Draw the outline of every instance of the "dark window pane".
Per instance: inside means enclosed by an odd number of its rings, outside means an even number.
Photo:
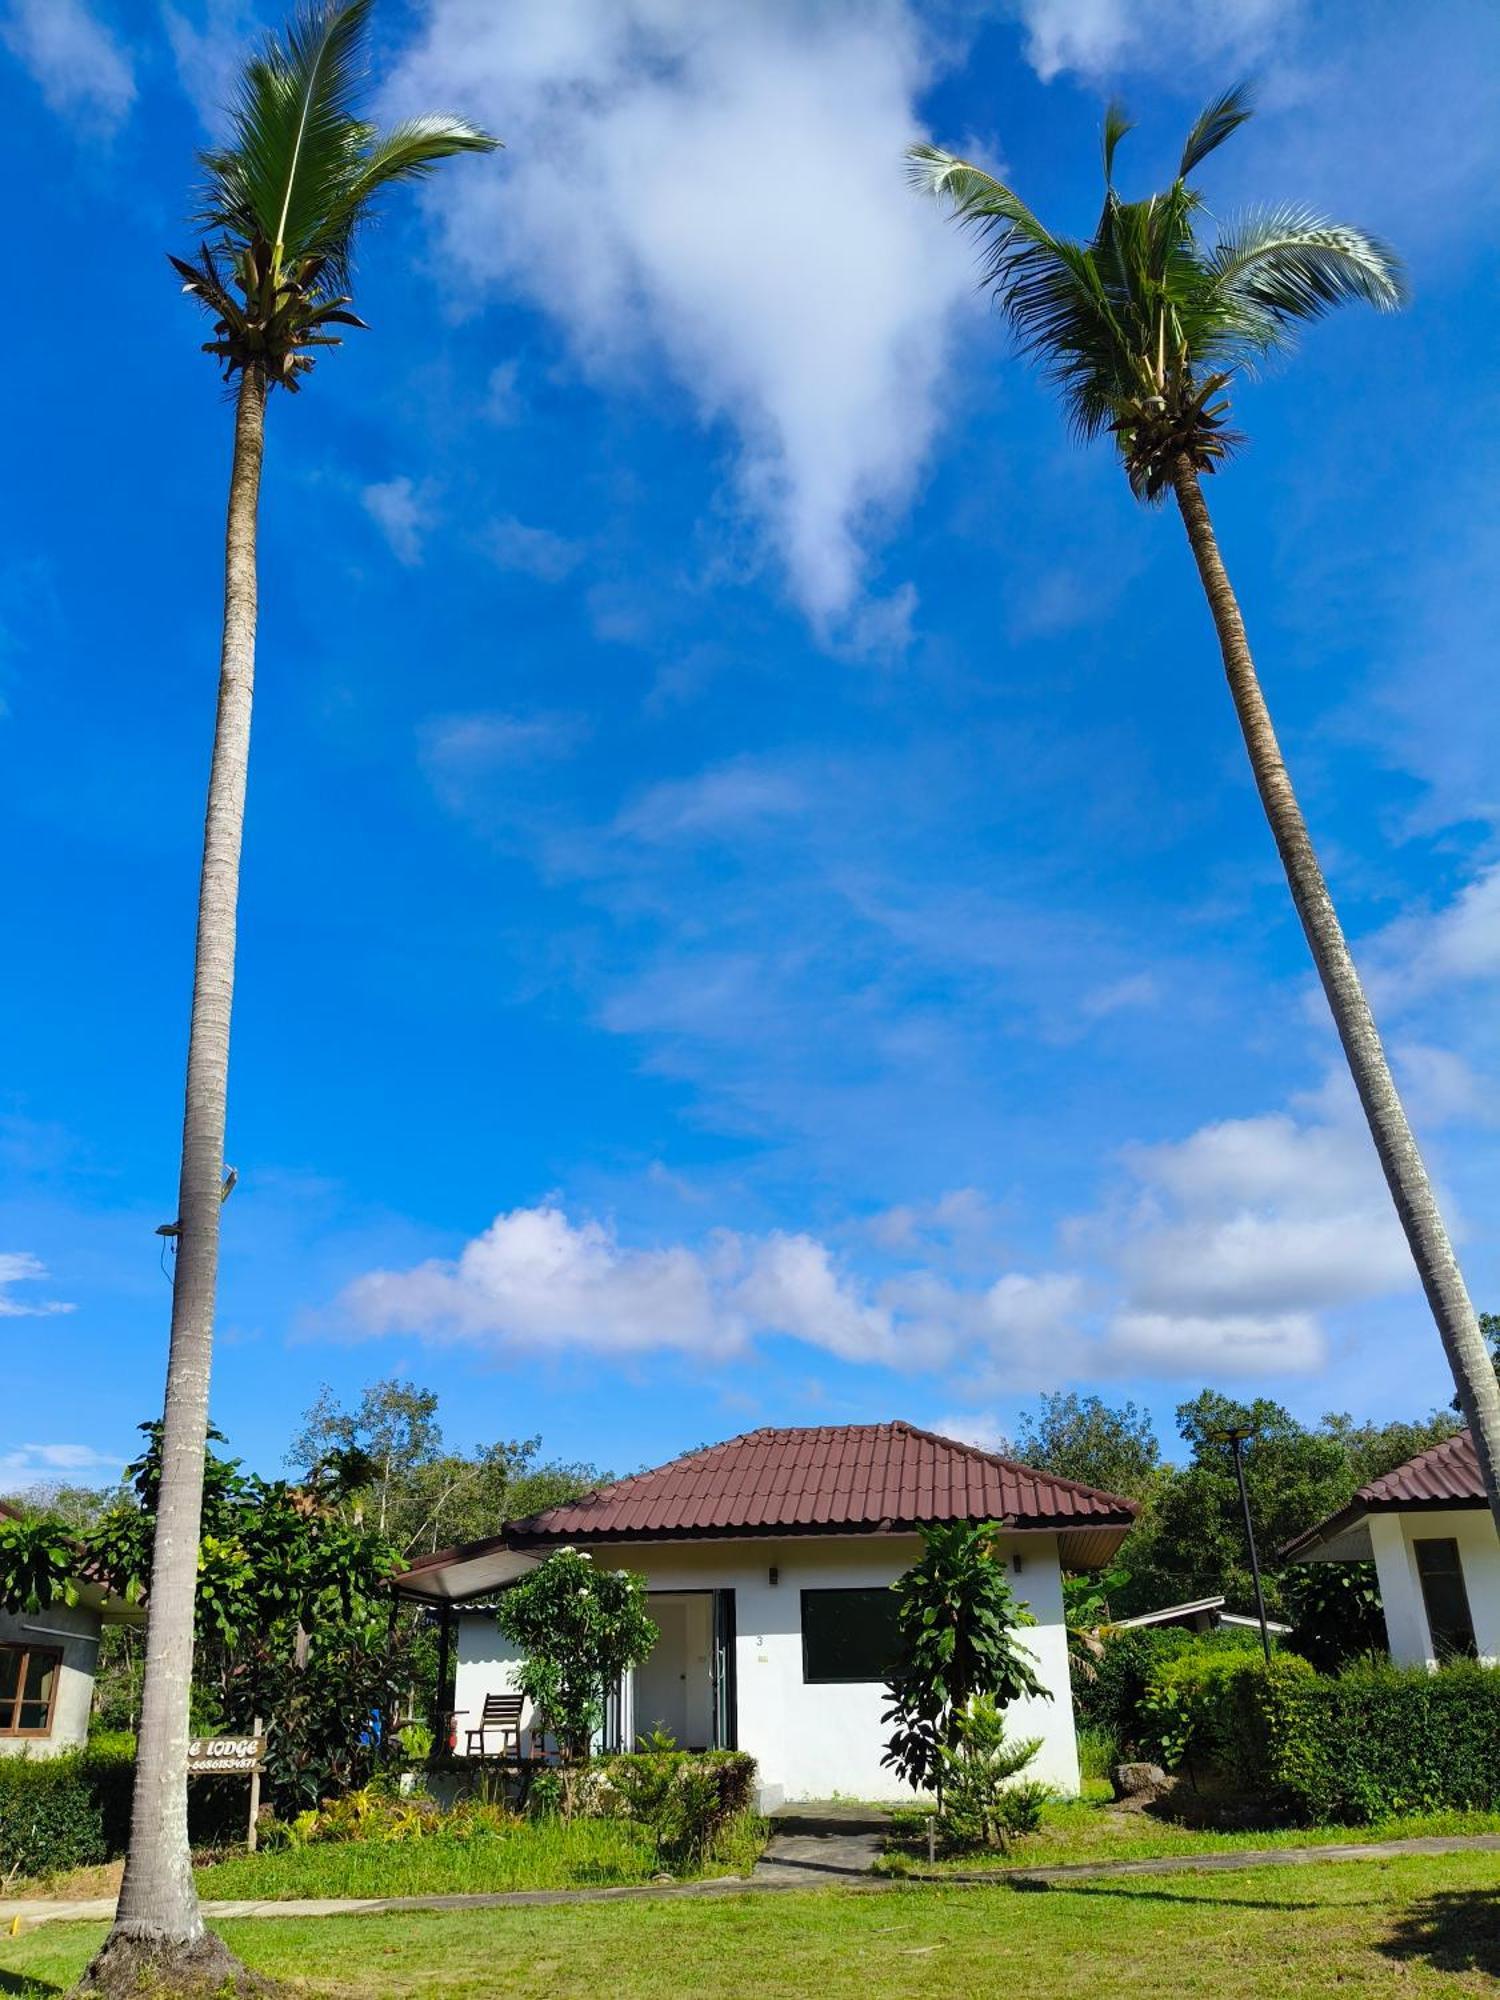
[[[896,1596],[890,1588],[805,1590],[801,1593],[804,1673],[806,1682],[885,1681],[897,1655]]]
[[[1477,1646],[1456,1539],[1449,1538],[1414,1538],[1414,1550],[1434,1652],[1439,1661],[1455,1657],[1476,1657]]]
[[[0,1727],[8,1720],[5,1710],[14,1700],[19,1688],[19,1679],[23,1655],[19,1650],[8,1647],[0,1647]]]

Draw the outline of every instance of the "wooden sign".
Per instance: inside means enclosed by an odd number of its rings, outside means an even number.
[[[188,1746],[188,1775],[248,1775],[259,1770],[267,1742],[262,1734],[190,1739]]]

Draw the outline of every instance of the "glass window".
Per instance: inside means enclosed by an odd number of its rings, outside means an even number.
[[[0,1735],[48,1735],[51,1731],[53,1710],[62,1655],[49,1650],[0,1645]]]
[[[804,1682],[884,1682],[897,1656],[896,1595],[889,1587],[803,1590],[801,1594]]]
[[[1413,1544],[1435,1658],[1440,1662],[1457,1657],[1476,1658],[1477,1647],[1457,1543],[1453,1538],[1414,1538]]]

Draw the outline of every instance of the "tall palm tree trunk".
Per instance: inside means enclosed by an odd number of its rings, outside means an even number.
[[[1224,666],[1258,788],[1385,1176],[1453,1373],[1460,1404],[1471,1431],[1496,1524],[1500,1529],[1500,1385],[1385,1055],[1384,1048],[1287,771],[1254,666],[1243,618],[1221,557],[1197,472],[1186,455],[1177,459],[1171,479],[1219,639]]]
[[[90,1974],[96,1987],[124,1990],[143,1960],[218,1954],[233,1968],[218,1941],[206,1939],[192,1877],[187,1820],[187,1754],[196,1590],[218,1255],[239,874],[251,724],[257,609],[257,519],[267,382],[254,366],[240,377],[228,506],[221,669],[203,848],[181,1162],[177,1246],[142,1703],[129,1851],[113,1931]]]

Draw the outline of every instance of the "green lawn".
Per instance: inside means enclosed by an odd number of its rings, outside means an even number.
[[[502,1994],[513,2000],[679,2000],[705,1993],[760,2000],[987,2000],[1016,1991],[1030,2000],[1069,2000],[1099,1992],[1134,2000],[1306,2000],[1311,1996],[1493,1995],[1500,1970],[1500,1862],[1492,1855],[1461,1855],[1377,1863],[1255,1870],[1220,1877],[1137,1879],[1030,1893],[1001,1888],[900,1888],[882,1895],[850,1891],[370,1918],[242,1922],[223,1926],[228,1942],[250,1963],[309,1996],[407,2000]],[[41,1996],[67,1990],[102,1934],[101,1927],[49,1927],[0,1944],[0,1993]]]
[[[1387,1819],[1358,1826],[1327,1825],[1309,1828],[1266,1827],[1245,1831],[1219,1831],[1192,1827],[1144,1813],[1122,1813],[1104,1799],[1090,1798],[1049,1805],[1040,1831],[1014,1841],[1009,1853],[982,1853],[938,1858],[937,1869],[949,1872],[991,1867],[1034,1867],[1095,1861],[1146,1859],[1173,1855],[1388,1840],[1438,1835],[1500,1833],[1500,1814],[1456,1811]],[[908,1814],[891,1840],[882,1868],[898,1874],[927,1869],[926,1819]]]

